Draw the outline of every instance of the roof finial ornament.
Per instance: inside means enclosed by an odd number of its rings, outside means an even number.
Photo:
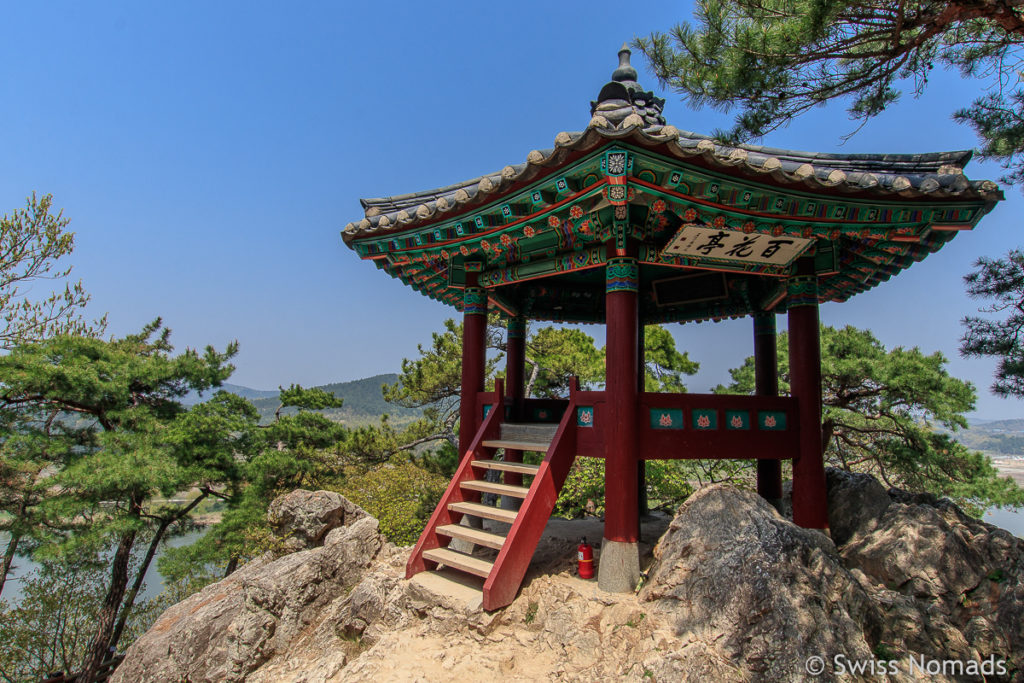
[[[618,52],[619,64],[612,74],[612,79],[601,90],[596,101],[591,101],[591,118],[590,127],[605,130],[611,130],[640,126],[645,132],[656,133],[666,123],[662,114],[664,99],[655,96],[653,92],[645,91],[637,81],[638,72],[630,63],[631,51],[626,41]]]
[[[639,74],[630,62],[631,52],[627,42],[624,42],[618,53],[619,61],[619,65],[612,75],[612,80],[618,82],[629,82],[636,83]]]

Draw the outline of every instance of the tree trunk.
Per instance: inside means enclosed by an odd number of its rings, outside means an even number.
[[[203,500],[208,496],[205,492],[198,496],[185,507],[179,510],[173,517],[163,520],[156,531],[141,565],[138,569],[134,583],[123,601],[119,618],[112,634],[109,640],[108,647],[116,648],[124,629],[131,610],[144,581],[145,576],[154,558],[160,543],[169,527],[187,515]]]
[[[3,559],[2,571],[0,571],[0,595],[2,595],[4,586],[15,556],[17,546],[20,540],[20,534],[12,532],[11,538],[7,546]]]
[[[128,581],[128,566],[136,535],[134,531],[121,536],[113,561],[110,587],[97,617],[96,632],[86,656],[83,668],[77,679],[78,683],[93,683],[102,663],[108,658],[108,648],[120,605],[123,600]]]
[[[225,571],[224,578],[226,578],[232,574],[236,570],[238,565],[239,559],[237,555],[233,555],[229,560],[226,567]]]

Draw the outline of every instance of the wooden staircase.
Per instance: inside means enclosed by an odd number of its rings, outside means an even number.
[[[483,609],[492,610],[509,605],[515,597],[575,456],[576,448],[576,415],[575,404],[576,382],[572,383],[570,399],[559,423],[505,423],[503,389],[499,383],[497,404],[492,407],[462,459],[454,477],[426,526],[407,563],[407,579],[423,571],[454,570],[484,579],[481,590]],[[545,454],[539,466],[495,458],[503,449]],[[521,500],[518,510],[484,504],[481,497],[484,493]],[[510,473],[532,479],[521,485],[486,480],[487,472]],[[491,521],[490,530],[460,523],[465,517]],[[456,539],[461,550],[449,546]]]

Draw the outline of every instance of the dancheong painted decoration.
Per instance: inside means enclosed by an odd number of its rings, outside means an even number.
[[[343,228],[343,240],[360,257],[419,292],[462,312],[464,329],[458,472],[410,556],[408,576],[445,566],[480,578],[483,607],[493,610],[512,601],[566,476],[577,455],[605,459],[606,518],[597,580],[604,590],[632,590],[638,577],[639,492],[645,459],[742,458],[757,460],[759,493],[777,504],[782,495],[780,461],[792,460],[794,521],[806,527],[827,529],[827,506],[821,448],[819,303],[843,301],[880,284],[949,243],[959,231],[972,230],[1003,196],[994,182],[969,180],[963,170],[972,154],[965,151],[912,154],[822,154],[752,146],[729,146],[667,124],[662,100],[641,87],[625,45],[611,79],[590,104],[590,122],[582,132],[558,132],[552,146],[530,151],[523,161],[449,187],[362,201],[365,216]],[[645,324],[683,322],[752,317],[757,388],[755,397],[644,393],[638,372]],[[572,390],[564,401],[524,397],[524,323],[528,320],[606,324],[606,385],[602,391]],[[484,392],[486,313],[498,310],[509,325],[506,383]],[[788,315],[791,396],[778,396],[775,318]],[[509,526],[503,531],[470,529],[459,523],[466,516]],[[489,559],[448,547],[454,538],[490,550]],[[545,454],[541,465],[523,464],[524,450]],[[484,505],[483,493],[499,497],[501,506]],[[500,484],[485,474],[500,472]]]

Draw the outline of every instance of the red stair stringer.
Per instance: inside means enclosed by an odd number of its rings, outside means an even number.
[[[570,393],[569,402],[552,442],[507,537],[505,542],[483,587],[483,606],[485,610],[494,610],[508,605],[514,600],[557,500],[558,496],[576,456],[576,394],[578,390],[578,381],[573,377],[570,382]]]
[[[454,476],[426,525],[407,562],[406,576],[407,580],[418,573],[435,568],[437,563],[426,560],[422,556],[424,551],[448,545],[449,538],[437,535],[436,529],[440,526],[459,523],[462,515],[448,510],[448,504],[466,501],[479,502],[480,498],[479,492],[461,489],[461,482],[468,480],[478,480],[484,476],[470,465],[474,459],[487,459],[495,449],[482,446],[482,441],[498,439],[500,435],[500,428],[505,416],[503,380],[496,379],[496,402],[486,416],[468,449],[463,455]]]

